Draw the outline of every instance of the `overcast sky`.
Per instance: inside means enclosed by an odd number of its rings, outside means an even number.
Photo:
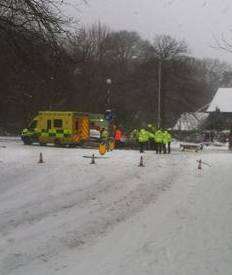
[[[206,57],[219,58],[228,61],[232,63],[232,53],[230,54],[210,48],[214,43],[213,35],[220,37],[223,32],[232,42],[232,33],[229,32],[232,30],[232,0],[88,0],[88,5],[82,6],[80,11],[69,8],[69,14],[80,19],[82,24],[90,24],[99,21],[108,25],[114,30],[130,30],[137,31],[141,36],[150,40],[157,34],[169,34],[179,39],[184,38],[188,43],[193,55],[201,57]],[[75,4],[76,0],[69,0]]]

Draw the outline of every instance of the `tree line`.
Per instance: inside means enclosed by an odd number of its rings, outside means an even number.
[[[210,101],[218,88],[230,85],[232,70],[228,64],[212,59],[198,59],[190,56],[190,50],[184,41],[180,41],[168,35],[157,35],[152,42],[144,39],[137,33],[125,30],[119,31],[114,31],[99,22],[89,27],[76,25],[76,30],[71,32],[65,27],[71,22],[62,15],[60,7],[65,1],[53,0],[2,0],[0,4],[0,128],[13,132],[18,132],[40,110],[74,110],[82,112],[103,113],[108,106],[106,102],[107,92],[110,88],[110,103],[115,115],[116,122],[126,129],[143,126],[144,123],[157,122],[159,108],[158,103],[160,97],[160,118],[162,127],[172,127],[182,112],[193,112],[205,105]],[[111,79],[112,83],[109,88],[106,79]]]

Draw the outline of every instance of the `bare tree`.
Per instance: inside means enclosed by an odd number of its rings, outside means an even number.
[[[67,25],[70,28],[74,20],[65,16],[63,12],[64,6],[69,5],[69,0],[0,0],[0,39],[6,43],[11,47],[18,49],[24,41],[31,42],[39,40],[43,40],[54,46],[62,42],[62,39],[68,31]],[[77,0],[76,3],[86,3],[86,0]]]
[[[71,51],[76,60],[77,63],[84,62],[86,62],[91,59],[94,59],[98,61],[101,61],[105,52],[105,46],[106,40],[110,32],[109,28],[107,26],[103,25],[99,22],[100,23],[94,24],[89,28],[84,27],[86,26],[82,26],[75,34],[70,36],[70,41],[69,39]]]
[[[146,45],[146,41],[142,40],[138,33],[134,32],[124,31],[121,31],[117,32],[111,32],[107,39],[107,54],[112,61],[122,65],[122,66],[133,60],[139,60],[143,59],[145,54],[144,51]]]
[[[152,47],[153,55],[157,60],[158,62],[158,102],[157,106],[158,112],[157,111],[158,115],[157,121],[158,127],[164,127],[165,125],[165,119],[166,97],[166,90],[162,88],[162,75],[163,67],[165,64],[165,62],[170,61],[176,58],[180,55],[184,53],[187,53],[188,49],[187,45],[186,45],[185,41],[178,41],[170,36],[168,35],[159,35],[155,37],[154,42]]]
[[[221,38],[219,38],[215,36],[214,37],[215,45],[212,46],[212,48],[213,48],[221,50],[232,53],[232,43],[231,38],[228,38],[224,36],[226,35],[222,33],[220,37]]]
[[[64,71],[63,59],[67,60],[62,48],[63,39],[66,32],[66,24],[70,22],[62,13],[63,5],[68,4],[68,1],[56,0],[0,0],[0,79],[1,77],[0,86],[1,91],[0,99],[1,103],[8,112],[1,107],[0,113],[18,113],[20,118],[21,108],[25,114],[35,110],[36,106],[43,105],[43,101],[47,101],[48,93],[50,100],[58,102],[57,97],[62,93],[61,89],[62,85],[57,85],[60,79],[67,79],[68,73],[67,67]],[[76,1],[81,3],[82,0]]]
[[[179,41],[172,37],[168,35],[159,35],[155,37],[153,45],[153,52],[155,57],[162,61],[169,60],[175,58],[181,54],[189,52],[188,51],[188,47],[185,41],[183,40]]]
[[[104,25],[99,22],[95,24],[88,28],[86,26],[82,26],[75,34],[70,36],[69,44],[68,47],[73,59],[75,66],[73,74],[74,74],[76,88],[78,92],[76,94],[74,100],[78,101],[78,108],[85,110],[104,111],[97,106],[104,106],[104,94],[106,79],[108,77],[108,73],[106,67],[107,65],[105,61],[106,49],[106,41],[110,31],[108,27]],[[83,91],[85,91],[85,95],[83,97]]]
[[[5,35],[6,39],[12,40],[15,33],[20,33],[24,35],[29,31],[34,34],[38,34],[42,37],[50,40],[54,40],[57,35],[63,32],[63,26],[66,21],[60,9],[60,5],[62,5],[64,1],[58,0],[1,0],[0,5],[0,32]]]

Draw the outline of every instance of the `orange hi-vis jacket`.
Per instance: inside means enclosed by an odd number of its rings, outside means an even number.
[[[122,132],[120,130],[116,130],[115,135],[115,139],[116,141],[120,141],[122,136]]]

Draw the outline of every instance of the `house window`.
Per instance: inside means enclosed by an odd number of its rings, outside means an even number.
[[[57,128],[62,128],[63,124],[63,121],[60,119],[55,119],[54,122],[54,127]]]

